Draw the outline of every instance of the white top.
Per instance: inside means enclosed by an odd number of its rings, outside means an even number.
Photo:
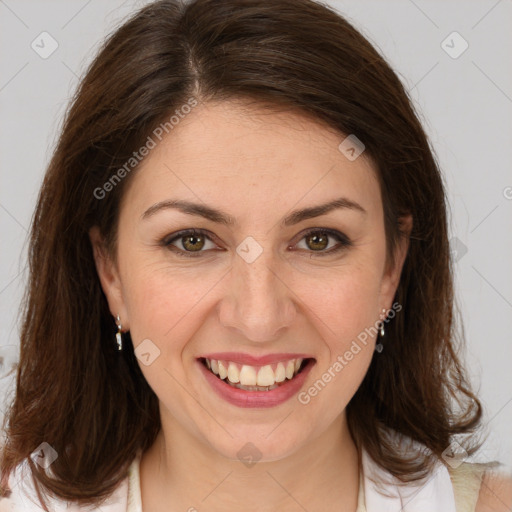
[[[459,468],[449,470],[439,462],[429,479],[421,485],[412,482],[404,487],[397,485],[398,480],[376,465],[363,449],[362,469],[359,484],[357,512],[430,512],[434,511],[453,512],[473,512],[477,501],[481,477],[475,464],[463,463]],[[142,512],[139,466],[141,451],[129,467],[128,475],[120,484],[108,500],[98,507],[86,507],[54,499],[50,501],[51,512],[93,512]],[[11,474],[9,480],[9,486],[12,492],[9,498],[0,499],[0,512],[39,512],[43,511],[36,496],[27,467],[21,468]],[[387,482],[384,486],[388,496],[384,496],[377,491],[377,486],[370,477],[374,476],[380,482]]]

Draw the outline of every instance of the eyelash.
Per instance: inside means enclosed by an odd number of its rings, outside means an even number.
[[[172,245],[173,242],[187,236],[204,236],[213,242],[207,231],[200,229],[186,229],[173,234],[164,238],[161,242],[163,246],[168,248],[180,257],[189,258],[194,258],[201,257],[205,251],[197,251],[195,252],[182,250]],[[327,228],[311,228],[302,234],[302,237],[299,242],[309,235],[317,233],[324,234],[336,239],[339,243],[337,246],[326,251],[314,252],[316,251],[310,251],[312,257],[320,256],[321,257],[331,255],[351,246],[352,246],[352,242],[343,233]]]

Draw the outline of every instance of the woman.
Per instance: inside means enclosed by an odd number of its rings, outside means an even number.
[[[463,460],[477,449],[472,435],[480,425],[481,405],[470,389],[457,355],[453,320],[453,289],[442,179],[423,130],[396,75],[367,40],[333,10],[308,0],[197,0],[186,4],[166,0],[147,5],[108,39],[80,85],[43,184],[32,227],[29,283],[22,334],[16,397],[9,412],[2,458],[4,510],[60,510],[70,503],[80,510],[99,506],[105,511],[246,510],[428,511],[507,510],[511,502],[509,482]]]

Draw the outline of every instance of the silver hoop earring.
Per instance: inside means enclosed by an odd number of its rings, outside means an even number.
[[[122,326],[120,322],[120,318],[118,314],[116,319],[118,330],[118,331],[116,334],[116,339],[118,351],[121,351],[122,349],[122,331],[121,333]]]

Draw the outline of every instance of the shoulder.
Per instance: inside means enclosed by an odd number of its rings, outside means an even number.
[[[10,474],[8,484],[8,491],[6,497],[0,497],[0,512],[45,512],[38,498],[31,476],[30,472],[26,464],[22,463]],[[99,509],[97,506],[78,505],[52,496],[46,496],[49,507],[52,512],[91,512],[99,510],[103,512],[127,512],[128,486],[128,477],[121,481],[120,485],[115,490],[110,497],[104,501]]]
[[[491,472],[487,472],[483,476],[478,499],[475,510],[475,512],[510,512],[512,509],[512,476],[508,475]]]
[[[456,468],[449,468],[450,477],[452,482],[456,504],[457,512],[510,512],[512,509],[512,476],[496,471],[491,464],[464,463]]]

